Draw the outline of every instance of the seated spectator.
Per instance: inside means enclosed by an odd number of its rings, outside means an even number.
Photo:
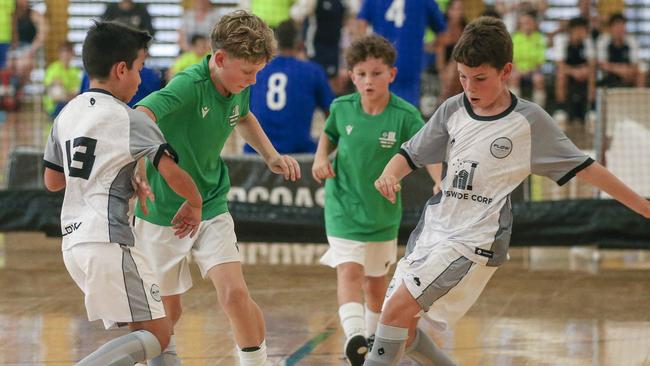
[[[122,0],[116,3],[109,3],[106,8],[105,12],[102,17],[103,20],[111,20],[126,24],[140,30],[146,30],[153,36],[155,32],[152,22],[152,20],[147,8],[146,5],[134,3],[132,0]]]
[[[28,0],[17,0],[14,14],[16,25],[17,45],[12,51],[15,55],[17,61],[16,68],[22,82],[27,83],[30,79],[31,72],[35,64],[44,43],[48,29],[47,21],[43,15],[37,11],[31,8]],[[42,54],[40,54],[41,58],[42,61]]]
[[[70,65],[74,53],[73,48],[73,44],[69,42],[64,42],[59,47],[59,53],[58,60],[50,64],[46,70],[44,80],[44,85],[46,89],[46,94],[43,98],[44,107],[46,112],[53,120],[68,102],[76,96],[81,84],[81,71],[77,68]]]
[[[209,41],[205,36],[196,34],[192,37],[189,50],[181,54],[175,61],[169,70],[166,80],[170,80],[174,75],[195,64],[201,61],[206,55],[210,53],[210,45]]]
[[[579,120],[583,121],[589,106],[594,102],[595,94],[595,53],[593,41],[589,34],[589,24],[587,18],[578,17],[570,20],[568,24],[568,32],[557,36],[554,45],[554,54],[557,68],[556,69],[555,96],[558,108],[554,116],[557,121],[562,124],[568,119],[570,121]]]
[[[495,0],[495,9],[500,15],[500,16],[510,33],[514,33],[518,26],[520,14],[528,12],[534,12],[535,16],[539,15],[543,15],[547,8],[546,0]],[[537,22],[542,19],[536,19]]]
[[[193,0],[193,8],[184,12],[181,22],[181,26],[178,32],[179,37],[178,41],[181,52],[186,52],[190,50],[191,46],[191,38],[195,35],[200,35],[210,40],[211,32],[214,26],[225,13],[230,11],[230,8],[221,5],[213,6],[209,0]]]
[[[445,19],[447,23],[447,30],[439,35],[435,40],[436,60],[436,69],[438,73],[441,85],[441,90],[438,99],[438,105],[442,104],[443,101],[456,94],[462,92],[462,87],[459,80],[457,65],[451,58],[452,53],[455,45],[459,39],[462,32],[467,23],[464,16],[463,9],[463,5],[461,0],[451,0],[448,5],[445,15]]]
[[[546,44],[544,35],[538,31],[536,15],[532,10],[521,14],[519,17],[519,23],[517,31],[512,35],[513,49],[513,68],[510,80],[511,89],[514,94],[521,96],[522,81],[532,82],[532,101],[544,108],[546,100],[544,78],[541,71],[541,67],[545,61]]]
[[[635,38],[626,32],[626,19],[622,14],[618,13],[612,15],[609,20],[609,33],[599,35],[597,43],[598,68],[600,73],[599,85],[610,87],[625,87],[633,86],[642,87],[646,84],[639,66],[639,46]]]
[[[279,49],[279,55],[257,74],[257,83],[251,87],[250,108],[254,115],[258,118],[261,125],[274,146],[281,154],[302,153],[314,153],[316,149],[316,143],[311,137],[311,127],[314,111],[317,106],[327,113],[334,96],[328,84],[325,72],[320,65],[308,61],[300,60],[296,57],[302,47],[299,32],[292,20],[288,20],[279,24],[275,31]],[[246,153],[255,152],[248,144],[243,148]]]

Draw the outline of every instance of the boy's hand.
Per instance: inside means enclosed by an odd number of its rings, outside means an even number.
[[[642,214],[646,219],[650,219],[650,201],[646,199],[645,204]]]
[[[395,176],[391,175],[381,175],[375,182],[375,187],[381,194],[383,196],[392,203],[396,203],[396,193],[401,190],[401,186],[399,182]]]
[[[267,162],[267,165],[272,172],[276,174],[280,174],[284,176],[285,180],[289,180],[294,181],[301,178],[301,174],[300,167],[297,161],[293,157],[286,155],[277,155],[276,157]]]
[[[333,170],[332,165],[328,158],[320,158],[316,156],[313,163],[312,168],[312,175],[315,180],[320,184],[322,184],[322,181],[328,178],[331,178],[336,176]]]
[[[180,207],[172,220],[173,228],[175,230],[174,234],[180,238],[184,238],[189,234],[190,238],[194,237],[198,230],[202,216],[202,207],[195,207],[190,205],[188,201],[185,201]]]
[[[150,186],[146,180],[136,173],[133,177],[132,182],[133,187],[135,191],[135,195],[137,196],[138,202],[143,213],[146,215],[148,214],[147,199],[149,199],[153,202],[155,201],[155,197],[151,190]]]

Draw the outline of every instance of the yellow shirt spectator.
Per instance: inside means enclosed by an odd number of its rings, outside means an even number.
[[[544,37],[540,32],[536,31],[528,35],[522,32],[517,31],[512,35],[513,47],[513,62],[516,69],[521,73],[528,73],[537,70],[545,61],[546,42]]]

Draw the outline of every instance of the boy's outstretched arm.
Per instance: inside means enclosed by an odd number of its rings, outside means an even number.
[[[595,162],[588,166],[576,174],[579,179],[599,188],[632,210],[650,220],[650,202],[635,192],[599,163]]]
[[[412,170],[404,156],[400,154],[396,154],[389,162],[384,169],[380,177],[375,182],[376,189],[387,199],[392,203],[395,203],[396,199],[395,193],[401,190],[400,182],[405,176],[409,174]]]
[[[329,138],[325,132],[323,132],[320,137],[316,153],[315,152],[314,161],[312,167],[312,176],[320,185],[324,179],[335,177],[335,173],[331,163],[329,160],[329,155],[337,148],[329,139]]]
[[[301,178],[300,167],[298,163],[293,157],[286,155],[280,155],[273,146],[261,127],[257,118],[250,111],[246,116],[242,117],[237,125],[237,130],[248,144],[256,150],[265,161],[270,170],[274,173],[283,175],[286,180],[294,181]]]
[[[163,154],[158,164],[157,168],[159,172],[173,191],[186,200],[181,206],[172,220],[176,235],[182,238],[189,234],[192,238],[196,233],[202,218],[202,198],[192,178],[182,169],[177,165],[171,157]]]

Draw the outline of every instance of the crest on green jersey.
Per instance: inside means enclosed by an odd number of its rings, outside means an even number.
[[[392,148],[395,144],[397,140],[396,137],[396,132],[394,131],[382,131],[382,132],[379,138],[379,142],[381,147],[384,148]]]
[[[232,127],[236,125],[240,118],[240,110],[239,105],[234,105],[231,112],[230,116],[228,118],[230,127],[231,126]]]

